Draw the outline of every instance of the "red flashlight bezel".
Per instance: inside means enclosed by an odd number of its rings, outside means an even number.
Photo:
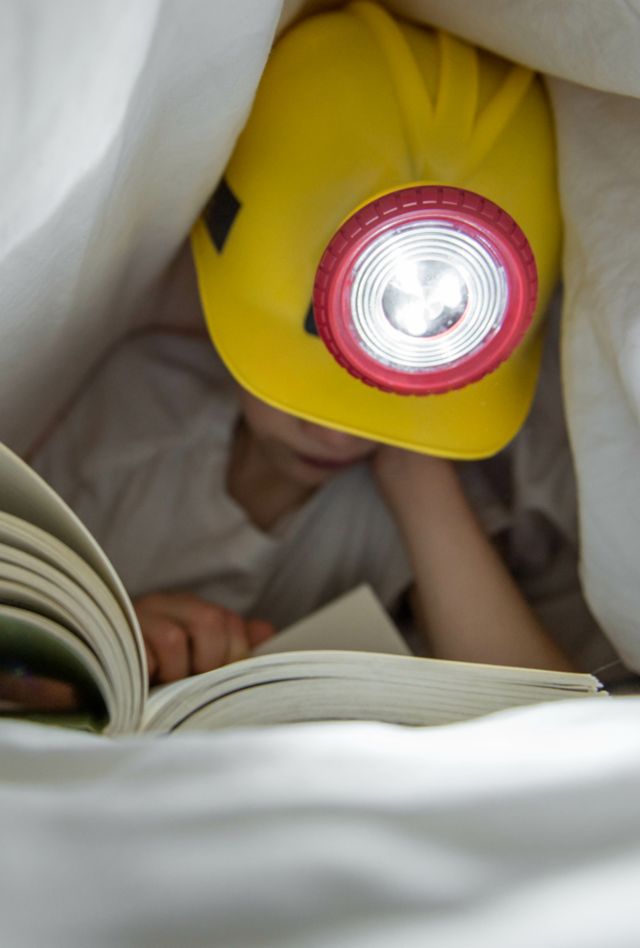
[[[317,269],[313,293],[314,317],[319,334],[333,356],[347,371],[367,384],[397,394],[436,394],[464,387],[495,370],[514,350],[530,325],[537,299],[537,271],[532,250],[523,232],[511,216],[492,201],[466,189],[432,185],[425,185],[396,190],[376,199],[360,208],[345,221],[326,247]],[[487,247],[503,268],[507,285],[507,301],[502,326],[471,353],[446,366],[420,372],[400,370],[381,363],[363,348],[358,340],[351,315],[350,298],[354,268],[361,255],[372,242],[388,231],[404,225],[429,220],[452,224]]]

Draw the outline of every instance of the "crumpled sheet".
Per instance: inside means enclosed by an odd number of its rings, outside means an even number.
[[[296,0],[237,0],[233,3],[204,0],[92,0],[5,0],[0,7],[0,98],[3,128],[0,150],[0,438],[23,451],[39,439],[106,349],[133,328],[153,323],[169,262],[221,173],[246,116],[275,32],[306,5]],[[640,671],[640,589],[636,570],[640,514],[640,366],[639,335],[640,107],[640,4],[635,0],[479,0],[397,0],[389,5],[398,12],[448,29],[546,72],[557,119],[561,193],[566,227],[564,265],[565,300],[563,359],[568,421],[578,470],[584,583],[591,608],[629,666]]]
[[[0,903],[3,945],[12,948],[196,948],[421,948],[425,946],[513,948],[638,948],[637,904],[640,856],[640,698],[595,698],[511,711],[445,728],[411,729],[364,723],[312,725],[114,741],[19,723],[0,728]]]

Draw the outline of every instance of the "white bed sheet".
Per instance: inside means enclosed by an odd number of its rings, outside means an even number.
[[[640,863],[640,698],[586,699],[508,712],[460,725],[422,730],[361,723],[294,726],[158,739],[133,738],[117,742],[24,724],[5,724],[0,731],[0,925],[2,944],[16,948],[96,948],[220,946],[226,948],[409,948],[440,945],[450,948],[602,948],[637,948],[637,897]]]

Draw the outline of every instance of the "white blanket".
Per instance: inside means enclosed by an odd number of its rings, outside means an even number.
[[[6,725],[0,731],[0,941],[9,948],[205,948],[424,948],[431,945],[449,948],[638,948],[637,898],[640,863],[640,698],[581,700],[509,712],[455,726],[422,730],[370,724],[330,724],[115,742],[22,724]]]

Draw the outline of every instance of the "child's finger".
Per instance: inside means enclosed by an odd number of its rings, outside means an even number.
[[[190,672],[190,652],[189,643],[185,629],[174,620],[163,617],[154,616],[145,621],[143,628],[143,635],[148,646],[155,657],[156,663],[154,680],[159,683],[171,682],[187,676]]]
[[[226,626],[228,635],[228,649],[224,664],[228,664],[248,657],[250,650],[246,621],[233,612],[227,612],[227,622]]]
[[[191,623],[189,627],[189,633],[191,648],[191,674],[199,674],[221,666],[228,661],[229,641],[231,634],[227,612],[222,608],[211,604],[206,612],[201,616],[199,621]],[[239,618],[235,617],[240,624]]]
[[[247,635],[250,647],[254,648],[272,637],[277,631],[272,623],[265,620],[251,619],[246,622]]]
[[[21,677],[6,673],[0,673],[0,711],[14,713],[71,711],[77,709],[79,705],[78,695],[74,686],[70,683],[44,677],[30,675]]]

